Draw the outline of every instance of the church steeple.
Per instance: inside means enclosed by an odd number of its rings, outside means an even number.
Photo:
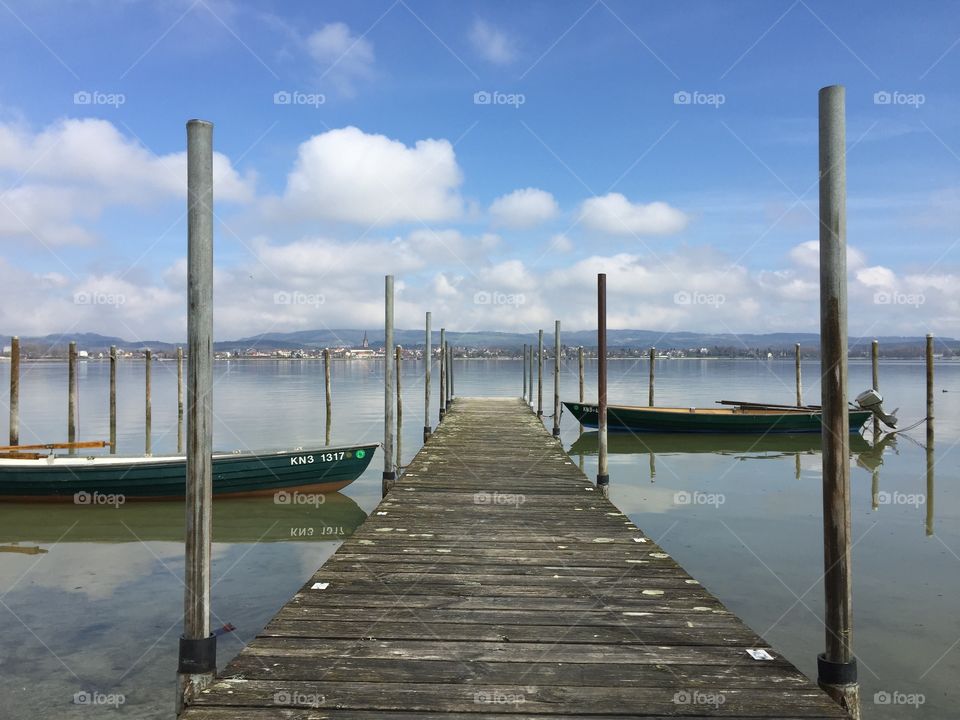
[[[368,349],[369,347],[369,343],[367,335],[367,333],[365,330],[364,334],[361,347],[364,349]]]

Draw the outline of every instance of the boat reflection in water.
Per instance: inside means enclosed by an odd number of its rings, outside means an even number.
[[[0,503],[0,552],[41,553],[54,544],[71,543],[128,543],[154,541],[184,542],[184,502],[164,501],[86,505],[10,503]],[[339,541],[349,537],[366,518],[366,513],[350,498],[340,493],[314,494],[290,491],[279,491],[272,497],[220,499],[213,505],[213,541],[220,543],[253,543],[285,541]]]
[[[717,454],[745,461],[795,457],[795,476],[799,480],[801,469],[801,456],[819,454],[822,449],[821,435],[812,433],[795,435],[773,434],[764,435],[648,433],[637,434],[609,433],[608,438],[608,452],[612,454],[647,454],[649,458],[651,482],[656,477],[656,455],[693,454]],[[851,457],[861,466],[873,472],[878,482],[878,473],[883,461],[883,452],[886,447],[894,447],[895,435],[886,435],[873,445],[858,434],[850,434]],[[569,449],[569,454],[582,456],[598,454],[598,432],[583,432]]]

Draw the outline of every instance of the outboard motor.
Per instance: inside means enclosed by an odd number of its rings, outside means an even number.
[[[873,389],[869,389],[859,394],[856,398],[856,402],[859,407],[865,410],[869,410],[876,417],[890,428],[895,429],[897,421],[896,414],[897,408],[890,415],[884,412],[882,406],[882,397],[879,392]]]

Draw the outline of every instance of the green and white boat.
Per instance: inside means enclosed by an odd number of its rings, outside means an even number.
[[[55,445],[4,448],[0,459],[0,501],[61,501],[95,505],[100,499],[120,496],[126,500],[157,500],[182,498],[185,494],[186,472],[186,456],[136,456],[57,454],[41,455],[37,449],[57,450],[70,445]],[[273,494],[286,490],[319,493],[335,492],[350,484],[368,467],[378,444],[350,446],[297,448],[292,450],[257,452],[237,451],[213,454],[213,494],[217,497],[248,497]],[[72,448],[103,445],[103,443],[79,443]]]
[[[668,433],[783,434],[820,433],[822,412],[818,406],[802,406],[798,407],[737,403],[730,407],[712,408],[693,408],[607,405],[607,422],[609,431]],[[598,428],[598,409],[596,404],[564,401],[564,405],[583,426],[591,428]],[[857,432],[872,414],[869,410],[850,408],[849,413],[850,432]]]

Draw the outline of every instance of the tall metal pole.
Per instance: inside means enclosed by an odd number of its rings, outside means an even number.
[[[801,347],[800,343],[795,343],[795,373],[796,395],[796,404],[799,408],[803,405],[802,396],[801,356]]]
[[[323,352],[324,370],[325,408],[325,444],[329,445],[330,441],[332,418],[332,391],[330,358],[330,352],[329,348],[325,348]]]
[[[75,341],[70,341],[68,351],[68,443],[72,444],[77,442],[77,413],[78,391],[77,366],[78,358],[77,349],[77,345]],[[76,449],[70,446],[69,453],[75,455]]]
[[[523,343],[522,354],[522,372],[523,378],[522,382],[523,386],[523,392],[522,397],[524,401],[526,401],[528,392],[527,383],[527,345]]]
[[[15,336],[11,339],[9,403],[9,446],[19,445],[19,394],[20,372],[20,340]]]
[[[598,464],[597,485],[606,495],[608,491],[609,479],[608,461],[607,412],[607,348],[606,325],[606,274],[602,273],[598,275]]]
[[[145,352],[145,455],[152,455],[152,444],[151,440],[152,430],[152,414],[151,391],[151,377],[152,351],[148,348]]]
[[[425,314],[425,348],[424,353],[425,377],[424,400],[424,416],[423,439],[425,443],[431,434],[430,409],[431,381],[432,357],[432,332],[431,328],[432,314],[428,310]]]
[[[445,347],[446,341],[445,328],[441,328],[440,332],[439,347],[439,362],[440,370],[439,393],[439,420],[443,420],[446,410],[446,383],[447,379],[446,374],[446,358]]]
[[[537,409],[537,418],[542,417],[543,413],[543,330],[541,329],[538,334],[538,342],[537,361],[538,373],[537,382],[538,386]]]
[[[391,274],[385,277],[385,344],[384,349],[385,383],[384,407],[385,413],[384,440],[384,468],[382,478],[382,495],[385,496],[394,485],[396,478],[396,474],[394,462],[394,425],[395,421],[394,376],[394,278]]]
[[[110,346],[109,381],[109,422],[110,444],[110,454],[117,454],[117,396],[116,392],[117,388],[116,376],[117,366],[117,350],[116,346]]]
[[[187,123],[188,254],[188,349],[186,479],[185,588],[184,628],[179,647],[177,713],[198,693],[213,681],[216,668],[216,636],[210,632],[210,588],[212,521],[213,334],[213,176],[212,122],[192,120]]]
[[[648,391],[648,405],[653,408],[655,395],[654,391],[655,385],[655,371],[656,349],[652,346],[649,350],[649,368]]]
[[[183,384],[183,348],[178,346],[177,351],[177,415],[178,419],[177,436],[177,455],[183,454],[184,399]]]
[[[852,619],[851,528],[847,378],[846,193],[845,162],[845,95],[843,86],[829,86],[819,91],[819,152],[821,371],[825,616],[825,652],[818,656],[818,684],[855,718],[861,717],[856,660],[853,653]]]
[[[561,342],[560,338],[561,326],[560,320],[555,320],[555,351],[554,374],[554,402],[553,425],[552,433],[554,437],[560,437],[560,366]]]

